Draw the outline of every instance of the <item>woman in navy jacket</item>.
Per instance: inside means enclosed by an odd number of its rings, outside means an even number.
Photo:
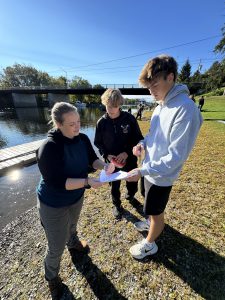
[[[63,102],[59,102],[54,105],[51,112],[51,118],[55,128],[48,133],[48,137],[43,143],[37,151],[37,162],[42,176],[37,191],[39,212],[42,224],[44,228],[48,242],[47,253],[44,261],[45,269],[45,277],[48,282],[53,299],[57,299],[61,297],[63,290],[63,286],[59,274],[60,261],[66,244],[69,250],[88,251],[87,241],[79,240],[77,236],[76,228],[83,202],[83,197],[85,189],[90,187],[97,188],[102,185],[97,178],[88,178],[88,172],[90,168],[99,169],[105,168],[108,173],[114,172],[114,166],[111,164],[107,164],[98,158],[95,153],[88,137],[84,134],[80,133],[80,118],[76,108],[71,104]]]

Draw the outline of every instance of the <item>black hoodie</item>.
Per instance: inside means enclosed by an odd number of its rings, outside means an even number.
[[[66,137],[62,135],[61,131],[57,129],[54,129],[48,132],[48,137],[39,148],[37,152],[37,160],[39,169],[42,175],[40,183],[37,189],[38,196],[40,200],[47,205],[54,207],[60,207],[73,204],[81,198],[84,192],[84,188],[72,190],[66,190],[65,185],[67,178],[87,178],[89,167],[91,167],[94,161],[98,158],[94,151],[90,141],[86,135],[81,133],[72,139]]]
[[[106,159],[109,154],[113,155],[117,155],[125,151],[128,155],[127,164],[132,164],[137,161],[136,157],[132,153],[133,148],[139,141],[143,139],[143,137],[138,124],[134,116],[127,112],[121,111],[120,116],[112,120],[107,113],[100,118],[97,123],[95,136],[94,143],[99,150],[100,154]]]

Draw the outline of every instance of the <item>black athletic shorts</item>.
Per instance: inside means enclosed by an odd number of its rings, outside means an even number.
[[[145,215],[158,215],[164,212],[166,206],[169,199],[170,191],[171,193],[172,186],[157,186],[144,179],[145,197],[144,209],[143,210]]]

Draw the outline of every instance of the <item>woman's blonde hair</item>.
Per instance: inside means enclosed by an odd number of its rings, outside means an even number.
[[[53,123],[54,126],[57,127],[57,123],[58,123],[62,124],[64,120],[63,119],[63,114],[71,112],[78,113],[77,110],[77,108],[71,104],[66,102],[56,102],[52,108],[51,113],[51,118],[50,123]]]
[[[124,99],[119,89],[112,89],[110,88],[106,90],[101,97],[101,101],[104,106],[105,104],[105,106],[109,104],[113,106],[113,107],[117,107],[122,105],[124,103]]]

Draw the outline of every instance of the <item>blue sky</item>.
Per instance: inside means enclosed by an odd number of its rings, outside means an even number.
[[[167,53],[175,57],[181,67],[189,57],[193,73],[201,62],[203,72],[216,60],[220,60],[221,56],[215,55],[213,51],[214,47],[221,39],[221,29],[224,23],[224,0],[192,0],[186,1],[178,0],[162,1],[142,0],[137,1],[119,0],[112,1],[94,0],[0,0],[0,70],[15,63],[31,65],[39,70],[46,71],[52,76],[67,76],[69,80],[76,75],[86,79],[92,84],[137,84],[139,74],[143,66],[150,58],[162,53]],[[187,45],[176,47],[183,44]]]

